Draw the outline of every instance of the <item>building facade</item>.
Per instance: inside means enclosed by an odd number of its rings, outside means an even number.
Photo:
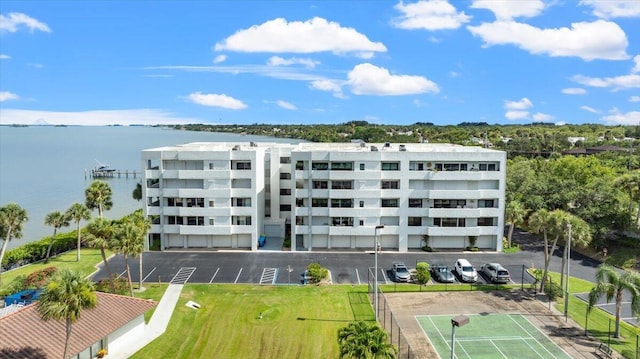
[[[420,248],[426,244],[434,248],[462,249],[473,244],[481,249],[501,251],[504,221],[506,153],[482,148],[443,144],[302,143],[298,144],[253,143],[197,143],[143,150],[145,214],[153,220],[150,235],[151,245],[162,248],[238,248],[257,250],[260,236],[291,239],[291,251],[304,251],[324,249],[373,249],[376,239],[384,250],[406,251]]]

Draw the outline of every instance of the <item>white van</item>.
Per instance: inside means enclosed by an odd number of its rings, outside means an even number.
[[[455,264],[454,269],[462,281],[467,282],[476,282],[478,277],[477,273],[475,269],[468,260],[464,259],[458,259]]]

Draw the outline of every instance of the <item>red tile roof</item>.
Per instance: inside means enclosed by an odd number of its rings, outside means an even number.
[[[66,327],[64,321],[49,320],[44,322],[40,317],[35,304],[33,304],[0,319],[0,358],[6,359],[45,358],[58,358],[63,357]],[[97,305],[94,309],[81,311],[79,320],[72,324],[72,330],[68,352],[70,356],[77,354],[100,339],[106,337],[127,323],[158,305],[155,301],[105,293],[97,292]]]

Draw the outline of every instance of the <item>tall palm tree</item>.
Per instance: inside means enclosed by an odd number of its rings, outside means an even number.
[[[0,251],[0,275],[2,272],[2,262],[8,243],[14,238],[22,238],[22,229],[24,224],[28,219],[27,211],[15,203],[10,203],[0,208],[0,233],[2,236],[3,241],[2,248]],[[0,286],[1,284],[1,275],[0,277]]]
[[[633,215],[633,211],[635,206],[636,212],[636,216],[635,221],[636,225],[640,225],[640,170],[635,170],[620,176],[622,177],[617,178],[614,184],[620,187],[626,191],[629,197],[629,212],[632,217]],[[636,204],[634,207],[634,203]],[[633,216],[632,219],[633,222]]]
[[[112,199],[112,190],[110,186],[105,182],[100,180],[94,180],[90,185],[85,191],[86,204],[87,208],[92,210],[97,208],[99,217],[102,217],[105,210],[110,210],[113,204]]]
[[[571,232],[571,247],[584,248],[590,244],[592,240],[591,229],[588,223],[574,215],[568,214],[565,218],[566,224],[563,223],[559,229],[562,230],[562,238],[564,238],[564,249],[561,264],[561,272],[560,287],[564,289],[564,277],[567,259],[567,255],[570,249],[567,244],[568,234],[568,224],[571,224],[572,231]]]
[[[66,214],[59,211],[55,211],[47,214],[44,221],[45,225],[52,226],[54,230],[53,229],[53,234],[49,241],[49,243],[46,254],[45,263],[47,263],[50,257],[50,253],[57,234],[57,231],[59,228],[69,226],[69,219]]]
[[[131,217],[125,219],[117,225],[115,240],[113,243],[112,249],[123,255],[126,270],[130,293],[130,296],[134,297],[129,260],[130,257],[135,257],[144,250],[144,236],[141,229]]]
[[[620,335],[619,329],[623,297],[625,291],[631,293],[631,305],[632,315],[636,316],[640,315],[640,274],[634,271],[626,270],[621,273],[614,267],[606,264],[601,264],[596,270],[596,286],[589,292],[589,301],[588,310],[589,312],[604,294],[608,303],[615,298],[615,331],[614,335],[617,339]]]
[[[136,185],[135,189],[133,190],[132,195],[133,199],[140,201],[142,200],[142,187],[141,183],[138,182]]]
[[[513,232],[515,227],[519,224],[523,223],[527,215],[528,211],[521,202],[515,200],[511,200],[507,205],[505,209],[505,219],[509,225],[509,229],[507,237],[508,247],[511,247],[512,239]]]
[[[48,282],[37,303],[37,309],[40,315],[43,320],[64,320],[66,325],[65,342],[63,359],[67,358],[69,342],[72,330],[72,324],[77,321],[80,317],[82,310],[94,308],[97,303],[97,298],[95,294],[92,282],[84,277],[82,273],[68,270],[61,270]]]
[[[88,220],[91,218],[91,214],[88,208],[83,204],[79,203],[75,203],[66,212],[67,216],[76,223],[77,239],[77,257],[76,259],[79,263],[80,259],[81,239],[80,221],[84,220]]]
[[[551,215],[549,211],[545,209],[540,209],[531,215],[529,222],[530,230],[537,233],[542,233],[544,246],[543,245],[544,257],[544,271],[540,286],[540,291],[544,293],[544,288],[546,283],[547,273],[550,261],[551,255],[555,249],[555,243],[550,249],[548,239],[549,229],[551,225]]]
[[[140,240],[139,255],[139,289],[143,288],[142,287],[143,271],[142,273],[143,265],[143,254],[145,250],[145,241],[147,241],[149,231],[151,227],[151,220],[147,217],[145,217],[141,209],[135,211],[132,215],[133,220],[140,229],[141,233],[140,234],[141,237]]]
[[[369,323],[362,321],[350,322],[346,327],[338,329],[338,340],[340,348],[340,358],[369,358],[392,359],[397,358],[398,351],[396,347],[389,343],[388,334],[376,323]]]
[[[91,247],[100,249],[101,254],[108,278],[110,284],[111,292],[116,292],[113,283],[112,284],[111,272],[108,261],[107,261],[105,249],[110,248],[111,245],[114,228],[112,221],[104,218],[98,217],[88,224],[86,228],[87,232],[87,242]]]

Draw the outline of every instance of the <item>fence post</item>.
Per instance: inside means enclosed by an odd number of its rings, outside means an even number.
[[[522,268],[521,285],[521,290],[524,291],[524,276],[525,270],[525,266],[523,263]]]

